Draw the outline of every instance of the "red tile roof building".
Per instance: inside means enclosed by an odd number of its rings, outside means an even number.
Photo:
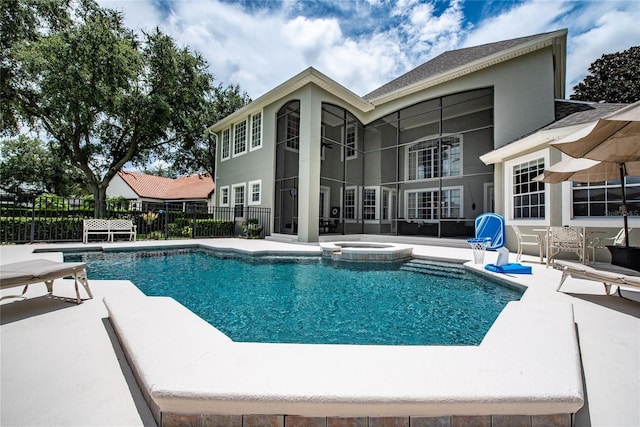
[[[203,201],[210,202],[215,186],[212,178],[207,174],[196,174],[175,179],[121,170],[111,182],[106,194],[111,197],[123,197],[130,200],[161,201]]]

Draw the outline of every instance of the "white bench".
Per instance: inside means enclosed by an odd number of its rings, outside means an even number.
[[[130,240],[136,242],[136,226],[131,220],[117,219],[110,220],[104,219],[85,219],[83,222],[83,243],[87,243],[90,235],[96,235],[103,234],[107,236],[107,241],[113,242],[115,234],[122,235],[128,235]]]
[[[136,240],[136,231],[137,227],[132,220],[114,219],[109,221],[109,232],[112,243],[116,234],[129,236],[129,240],[135,242]]]

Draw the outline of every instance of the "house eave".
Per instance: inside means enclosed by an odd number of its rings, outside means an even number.
[[[538,149],[546,148],[550,144],[585,127],[585,124],[581,124],[567,127],[545,130],[541,130],[518,140],[480,156],[479,159],[486,165],[496,164]]]
[[[364,99],[333,80],[312,67],[310,67],[305,70],[238,110],[214,124],[206,129],[205,134],[211,133],[215,133],[252,114],[259,112],[266,106],[283,98],[309,84],[313,84],[338,97],[353,107],[363,112],[367,112],[375,109],[374,105]]]

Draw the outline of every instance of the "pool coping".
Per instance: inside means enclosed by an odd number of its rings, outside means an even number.
[[[134,299],[108,298],[104,300],[112,323],[150,407],[159,424],[178,414],[203,416],[209,414],[240,416],[252,414],[316,417],[434,417],[446,415],[466,415],[473,416],[574,414],[584,403],[580,357],[571,303],[528,300],[508,303],[479,346],[363,346],[236,343],[171,298],[142,296]],[[508,281],[505,277],[488,275]],[[468,263],[466,267],[478,270]]]
[[[404,244],[354,241],[335,241],[319,243],[322,250],[322,256],[337,261],[372,262],[372,261],[385,262],[393,262],[412,258],[413,246]]]

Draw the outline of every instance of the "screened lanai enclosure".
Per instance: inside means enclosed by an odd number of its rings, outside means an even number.
[[[320,151],[320,193],[318,197],[319,233],[361,233],[401,235],[420,235],[444,237],[473,236],[473,220],[480,213],[493,210],[493,167],[485,165],[477,157],[494,149],[494,125],[493,88],[484,88],[432,99],[394,112],[365,125],[346,109],[327,103],[322,104]],[[300,102],[291,101],[279,110],[277,121],[275,200],[274,209],[274,232],[297,234],[299,167],[298,149],[300,142]]]

